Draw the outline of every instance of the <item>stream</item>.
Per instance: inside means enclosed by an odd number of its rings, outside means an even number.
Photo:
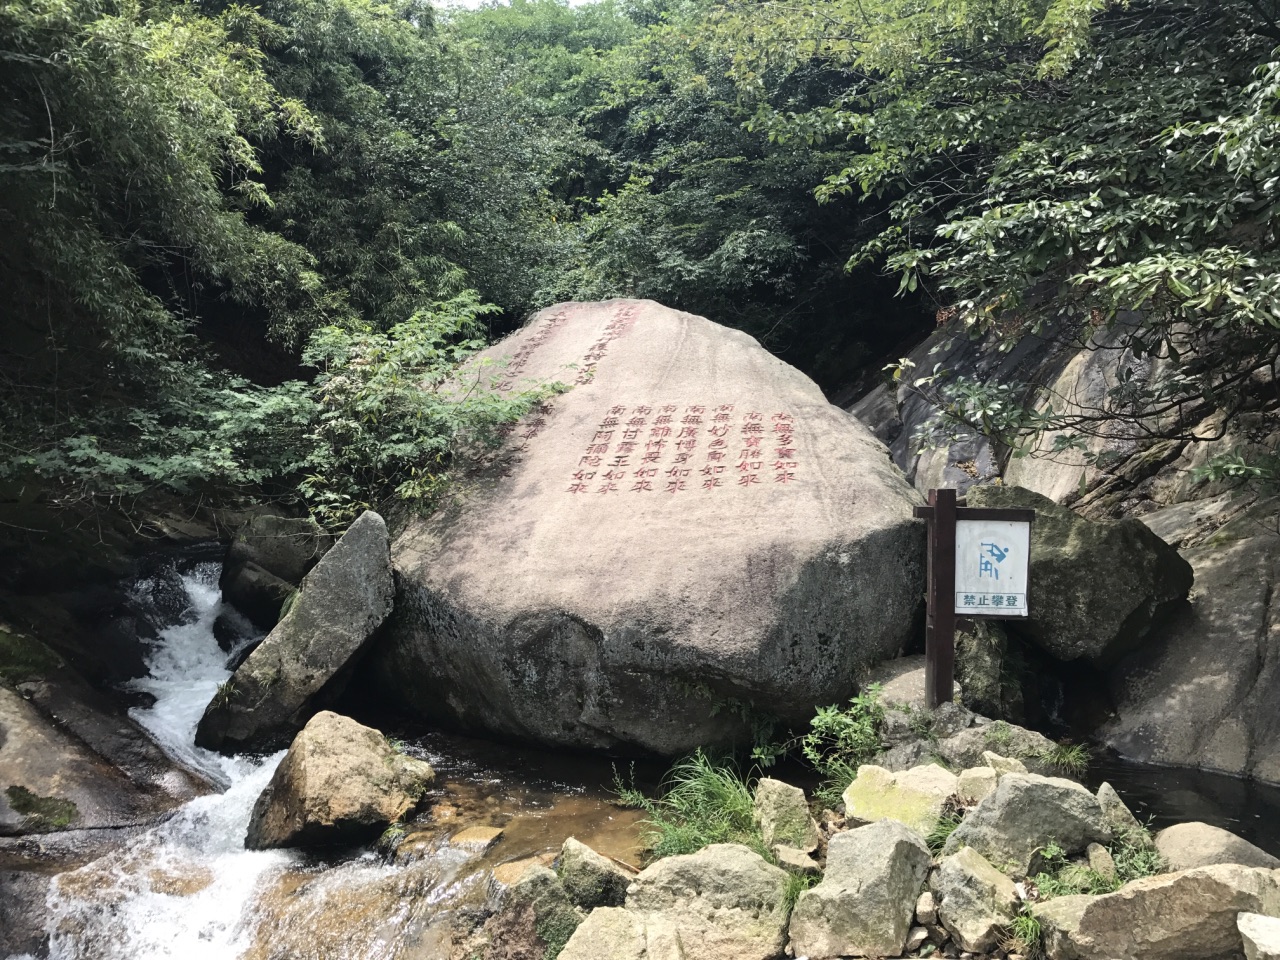
[[[221,791],[187,802],[168,820],[136,834],[104,856],[56,875],[48,889],[45,924],[51,960],[228,960],[239,957],[255,960],[446,960],[452,923],[483,905],[495,865],[534,857],[549,862],[567,836],[575,836],[604,853],[632,863],[638,856],[638,814],[611,805],[612,768],[607,762],[555,756],[436,734],[414,737],[400,732],[406,751],[433,763],[437,782],[392,856],[367,848],[305,853],[298,851],[246,851],[242,844],[254,804],[283,755],[229,758],[193,746],[195,728],[207,703],[230,673],[226,665],[240,647],[255,640],[252,629],[221,603],[217,561],[164,571],[135,585],[135,601],[144,608],[163,593],[171,606],[176,585],[186,609],[148,645],[148,677],[129,682],[132,692],[154,698],[153,704],[131,708],[130,714],[174,760],[207,776]],[[502,828],[502,838],[487,852],[449,842],[462,829],[475,826]],[[229,653],[219,646],[214,627],[221,615],[239,637]]]

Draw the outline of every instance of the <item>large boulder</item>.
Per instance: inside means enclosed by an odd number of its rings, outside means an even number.
[[[944,853],[951,854],[970,846],[1011,878],[1027,876],[1033,855],[1050,843],[1056,843],[1068,854],[1083,852],[1091,842],[1111,842],[1112,832],[1094,795],[1074,781],[1031,774],[1010,773],[1000,777],[995,791],[980,802],[948,838]]]
[[[986,952],[996,945],[1018,912],[1019,900],[1015,885],[974,849],[966,847],[942,860],[931,882],[941,924],[950,933],[962,950],[980,953]]]
[[[252,563],[276,577],[296,586],[333,545],[333,538],[311,518],[296,518],[271,515],[257,515],[249,519],[237,532],[228,551],[224,573],[246,563]]]
[[[506,362],[499,390],[534,381],[573,380],[573,388],[529,416],[489,467],[480,468],[452,508],[408,521],[392,548],[400,593],[387,640],[378,650],[375,679],[409,710],[497,734],[569,747],[677,753],[749,732],[748,706],[805,724],[818,705],[842,701],[854,690],[859,669],[900,652],[913,636],[923,588],[923,525],[911,518],[918,498],[879,443],[854,417],[829,404],[815,384],[742,333],[644,300],[549,307],[479,360]]]
[[[633,960],[697,956],[701,960],[773,960],[782,954],[787,916],[787,874],[744,846],[719,843],[692,854],[663,858],[639,873],[629,889],[625,908],[598,907],[576,931],[560,955],[561,960]]]
[[[907,939],[921,888],[931,864],[931,854],[920,836],[896,820],[885,820],[836,835],[829,842],[826,872],[819,883],[799,896],[789,924],[793,956],[807,956],[814,960],[848,956],[873,957],[899,956]]]
[[[635,874],[597,852],[571,836],[565,840],[562,846],[558,864],[558,873],[561,882],[571,899],[578,905],[587,909],[602,906],[621,906],[625,901],[627,890]]]
[[[958,777],[937,764],[926,764],[908,770],[894,773],[875,765],[861,765],[855,778],[842,794],[846,816],[855,820],[870,822],[888,819],[899,821],[921,834],[928,834],[937,823],[949,798],[957,793]]]
[[[971,488],[966,499],[971,507],[1034,508],[1037,517],[1031,529],[1030,616],[1011,626],[1063,662],[1082,659],[1107,666],[1140,645],[1155,625],[1168,618],[1185,598],[1192,585],[1192,568],[1177,552],[1136,519],[1107,522],[1090,521],[1036,493],[1015,487],[993,485]]]
[[[1198,767],[1280,783],[1280,659],[1273,654],[1280,646],[1280,609],[1274,601],[1273,588],[1280,578],[1279,500],[1270,500],[1228,522],[1207,539],[1182,551],[1194,570],[1196,583],[1190,605],[1161,633],[1159,640],[1123,659],[1108,674],[1116,709],[1115,718],[1099,731],[1100,740],[1127,758],[1163,764]]]
[[[225,752],[275,749],[286,745],[316,711],[333,702],[343,689],[355,663],[391,610],[393,593],[387,529],[380,515],[366,510],[306,577],[286,616],[225,683],[207,707],[196,731],[196,745]]]
[[[1219,865],[1136,880],[1110,894],[1094,897],[1063,897],[1032,908],[1043,929],[1050,960],[1224,960],[1241,956],[1244,951],[1236,917],[1242,912],[1273,915],[1280,907],[1280,884],[1274,871],[1233,865]]]
[[[1280,868],[1280,860],[1249,842],[1224,829],[1200,822],[1185,822],[1162,829],[1154,838],[1156,851],[1160,854],[1171,872],[1218,864],[1236,864],[1253,867]]]
[[[374,837],[413,808],[434,775],[428,763],[397,753],[380,732],[330,711],[319,712],[297,736],[254,806],[245,843],[250,850],[360,842]]]

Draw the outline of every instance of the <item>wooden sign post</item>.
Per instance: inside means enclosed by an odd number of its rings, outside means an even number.
[[[959,614],[967,620],[1026,617],[1030,543],[1030,525],[1034,520],[1034,509],[966,507],[953,488],[930,490],[927,506],[915,507],[915,516],[928,521],[926,653],[926,702],[931,709],[954,698],[955,636]]]

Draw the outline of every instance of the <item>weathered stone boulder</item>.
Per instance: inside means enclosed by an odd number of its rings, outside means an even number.
[[[1218,864],[1237,864],[1251,867],[1280,868],[1280,860],[1227,830],[1200,822],[1188,822],[1173,825],[1158,832],[1154,839],[1156,849],[1166,863],[1170,872]]]
[[[1219,865],[1135,880],[1114,893],[1095,897],[1064,897],[1034,906],[1033,913],[1040,920],[1050,960],[1223,960],[1240,956],[1244,950],[1236,919],[1241,912],[1275,914],[1280,907],[1280,882],[1272,870],[1231,865]]]
[[[412,809],[435,774],[428,763],[399,754],[378,731],[335,713],[324,711],[316,715],[297,736],[254,806],[245,843],[250,850],[358,842],[372,838]]]
[[[635,875],[574,838],[566,838],[562,846],[558,864],[558,873],[561,882],[571,899],[579,906],[589,909],[601,906],[621,906],[625,901],[627,890]]]
[[[1154,626],[1171,615],[1192,588],[1192,567],[1137,519],[1103,522],[1088,521],[1045,497],[1016,487],[988,486],[971,488],[967,500],[971,506],[1035,508],[1036,520],[1031,529],[1031,616],[1011,626],[1061,661],[1084,659],[1107,666],[1140,645]]]
[[[901,822],[921,834],[927,834],[934,826],[941,815],[948,798],[956,794],[958,782],[956,775],[936,764],[927,764],[894,774],[876,765],[860,765],[856,777],[843,793],[846,816],[852,819],[870,822],[889,819]]]
[[[1237,919],[1237,925],[1242,937],[1246,960],[1280,960],[1280,919],[1252,913],[1240,913]]]
[[[245,616],[255,626],[268,631],[279,622],[286,602],[294,592],[295,586],[271,573],[253,562],[244,562],[233,568],[224,568],[220,583],[223,600]]]
[[[1025,876],[1036,852],[1051,842],[1057,843],[1068,855],[1081,852],[1092,842],[1110,842],[1112,833],[1096,798],[1083,787],[1073,781],[1030,774],[1011,774],[1000,777],[995,791],[969,813],[948,839],[943,853],[951,854],[966,846],[973,848],[1009,877],[1018,878]]]
[[[1113,836],[1118,839],[1123,839],[1131,843],[1138,842],[1147,847],[1152,843],[1149,834],[1109,783],[1104,782],[1099,787],[1096,795],[1105,818],[1112,830]]]
[[[1190,605],[1160,632],[1159,640],[1122,660],[1108,673],[1117,716],[1099,730],[1099,738],[1126,758],[1171,765],[1198,767],[1280,783],[1280,660],[1273,653],[1280,648],[1280,607],[1274,602],[1273,587],[1280,579],[1280,540],[1276,518],[1280,513],[1280,501],[1270,500],[1228,522],[1207,539],[1182,551],[1194,570],[1196,583]]]
[[[816,823],[810,815],[808,804],[802,789],[771,778],[761,778],[756,786],[754,797],[754,817],[767,847],[781,844],[810,853],[817,849],[821,836]]]
[[[831,837],[824,878],[815,886],[801,894],[791,915],[790,930],[792,954],[818,960],[847,956],[880,957],[899,956],[910,932],[916,904],[931,862],[930,851],[918,835],[896,820],[884,820]]]
[[[985,765],[994,767],[1000,774],[1006,766],[988,759],[987,755],[993,752],[1034,772],[1051,773],[1051,768],[1043,759],[1056,745],[1053,741],[1041,734],[1023,727],[1001,721],[967,728],[932,745],[933,752],[956,770]]]
[[[454,507],[408,523],[393,545],[399,595],[386,644],[380,644],[373,677],[408,709],[493,733],[568,747],[643,750],[669,755],[745,733],[742,712],[717,708],[732,700],[805,724],[818,705],[842,701],[853,691],[859,668],[900,653],[911,635],[923,588],[923,528],[911,515],[919,499],[878,443],[856,419],[828,403],[814,383],[743,334],[645,300],[550,307],[480,359],[507,362],[499,390],[536,380],[572,380],[575,386],[528,417],[489,468],[480,469]]]
[[[984,953],[996,945],[1018,911],[1019,899],[1014,884],[972,848],[965,848],[942,860],[929,885],[938,904],[938,915],[942,924],[964,951]]]
[[[352,668],[391,609],[393,592],[386,525],[378,514],[366,510],[306,577],[287,615],[238,668],[207,707],[197,729],[196,744],[202,747],[226,752],[274,749],[285,745],[316,711],[331,703],[344,689]]]
[[[956,791],[957,796],[966,804],[976,804],[994,792],[998,781],[998,772],[991,767],[976,767],[963,770],[958,777]]]
[[[561,960],[662,960],[696,956],[702,960],[773,960],[782,954],[787,911],[786,896],[787,874],[742,845],[721,844],[708,846],[695,854],[663,858],[638,874],[629,890],[625,909],[604,907],[593,910],[560,954]]]
[[[483,960],[540,960],[548,956],[553,956],[565,946],[587,915],[573,900],[556,874],[548,868],[534,865],[528,868],[506,893],[498,910],[485,924]]]
[[[312,519],[286,517],[271,515],[259,515],[250,518],[237,532],[228,551],[224,573],[246,563],[252,563],[278,578],[296,586],[333,545],[333,538]]]

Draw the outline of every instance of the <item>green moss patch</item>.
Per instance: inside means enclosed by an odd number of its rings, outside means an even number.
[[[11,785],[5,791],[9,804],[15,812],[25,817],[24,828],[31,830],[55,830],[67,828],[79,815],[75,802],[54,797],[42,797],[19,785]]]
[[[4,625],[0,625],[0,677],[14,684],[42,679],[62,667],[65,663],[56,653],[38,640],[13,631]]]

